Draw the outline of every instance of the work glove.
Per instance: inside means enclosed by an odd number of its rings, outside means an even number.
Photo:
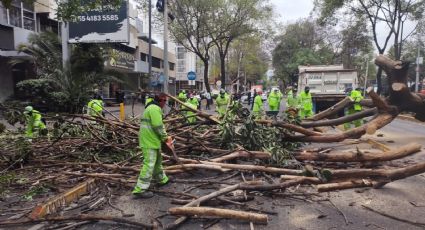
[[[173,149],[174,149],[174,139],[170,136],[168,136],[165,142],[166,145]]]

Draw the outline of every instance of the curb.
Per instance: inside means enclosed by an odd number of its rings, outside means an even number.
[[[408,121],[418,123],[425,124],[425,122],[420,122],[422,121],[417,120],[413,117],[408,115],[399,115],[395,118]]]

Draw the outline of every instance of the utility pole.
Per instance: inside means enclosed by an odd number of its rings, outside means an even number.
[[[169,84],[168,69],[169,71],[168,54],[168,13],[167,0],[164,0],[164,59],[164,91],[165,93],[169,93],[168,84]]]
[[[152,17],[152,0],[149,0],[148,20],[148,31],[149,35],[148,43],[149,41],[148,50],[148,68],[149,78],[151,81],[152,77],[152,25],[151,21]]]
[[[61,33],[62,51],[62,61],[63,67],[64,69],[66,65],[70,58],[70,48],[68,43],[69,33],[69,23],[62,21],[61,24]]]

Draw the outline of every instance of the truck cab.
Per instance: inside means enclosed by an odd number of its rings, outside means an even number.
[[[317,65],[313,66],[299,66],[298,92],[303,91],[306,86],[310,86],[310,91],[312,95],[314,113],[317,113],[326,109],[334,105],[341,100],[345,98],[348,90],[356,88],[358,84],[357,70],[353,69],[344,69],[342,65]]]

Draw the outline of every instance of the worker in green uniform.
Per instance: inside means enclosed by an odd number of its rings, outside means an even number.
[[[190,94],[189,97],[188,102],[191,104],[196,106],[195,109],[197,109],[199,105],[199,102],[197,98],[195,98],[193,94]]]
[[[300,104],[300,98],[297,92],[297,88],[292,88],[294,89],[289,89],[287,96],[287,103],[286,112],[289,113],[294,117],[295,117],[300,114],[299,113],[301,107]]]
[[[216,109],[218,113],[219,117],[223,117],[225,115],[228,103],[229,103],[230,99],[229,95],[226,93],[224,89],[220,89],[220,94],[216,99]]]
[[[87,108],[87,114],[94,117],[95,116],[103,116],[103,113],[104,105],[103,101],[100,96],[96,96],[88,103]]]
[[[346,115],[351,115],[361,111],[362,109],[360,102],[363,98],[363,97],[359,87],[354,90],[352,90],[349,96],[349,97],[354,103],[354,105],[349,107],[346,111]],[[362,121],[363,120],[359,119],[352,122],[345,123],[344,126],[345,130],[347,130],[351,128],[351,124],[353,123],[355,127],[358,127],[362,125]]]
[[[304,91],[300,93],[300,115],[301,119],[307,118],[313,116],[313,107],[312,96],[310,92],[310,88],[307,86],[306,86]]]
[[[260,90],[254,98],[253,107],[252,115],[257,119],[260,119],[262,115],[263,111],[263,103],[261,95],[262,94]]]
[[[149,198],[153,196],[153,193],[146,190],[149,188],[152,178],[158,181],[161,186],[168,183],[169,179],[164,172],[162,164],[161,144],[165,142],[169,145],[173,142],[171,137],[167,135],[163,122],[162,112],[162,108],[165,104],[166,98],[158,95],[149,95],[153,100],[146,104],[141,122],[139,134],[139,147],[141,148],[143,155],[143,165],[138,178],[137,183],[132,192],[136,198]]]
[[[269,95],[267,100],[268,102],[269,107],[270,111],[279,111],[280,104],[282,97],[282,96],[278,89],[276,87]]]
[[[178,99],[183,102],[186,102],[187,98],[187,95],[185,90],[181,90],[181,91],[178,95]]]
[[[36,110],[31,106],[26,106],[28,107],[25,107],[24,115],[25,117],[26,129],[25,133],[26,137],[31,138],[32,138],[39,134],[43,135],[47,134],[47,130],[46,125],[42,120],[42,117],[40,112]]]
[[[187,108],[183,108],[184,111],[185,109],[185,117],[188,123],[191,124],[195,123],[196,122],[196,118],[195,113],[190,110]],[[197,106],[193,104],[188,101],[189,102],[184,103],[184,105],[188,106],[188,107],[193,109],[197,109]]]

